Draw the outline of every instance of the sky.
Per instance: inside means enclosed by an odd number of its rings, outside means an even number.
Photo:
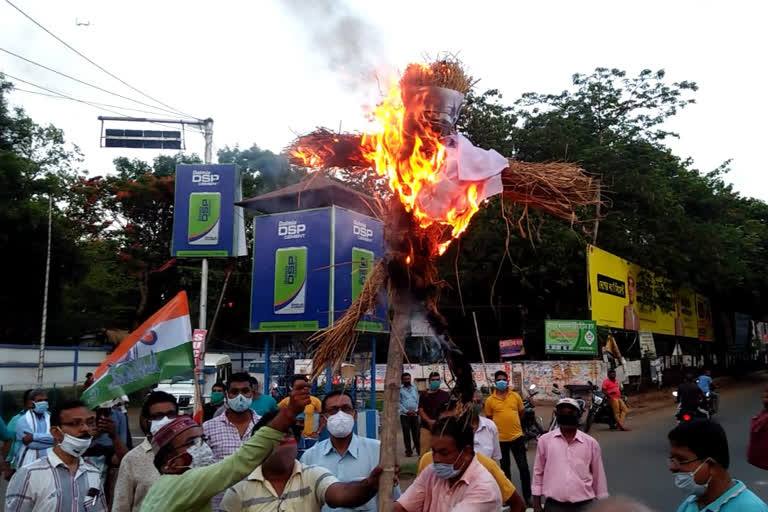
[[[768,5],[762,2],[669,1],[624,2],[594,1],[388,1],[276,0],[214,2],[190,0],[108,2],[93,0],[11,0],[14,4],[86,56],[141,91],[185,113],[214,120],[214,151],[226,145],[257,146],[278,152],[298,134],[323,126],[353,130],[365,128],[365,112],[374,103],[382,83],[410,62],[443,52],[458,54],[472,76],[479,78],[478,89],[498,88],[510,103],[526,92],[557,93],[569,87],[573,73],[589,73],[596,67],[617,67],[633,75],[643,69],[665,69],[669,81],[697,81],[696,101],[665,126],[680,133],[680,139],[668,142],[678,156],[693,158],[694,167],[706,173],[730,158],[732,171],[726,178],[741,194],[768,200],[768,180],[762,146],[768,107],[763,90],[768,79],[765,63],[768,35],[764,26]],[[101,149],[99,115],[116,115],[104,109],[19,91],[11,94],[11,104],[23,106],[34,120],[64,129],[67,140],[78,145],[84,154],[84,166],[92,176],[113,172],[112,158],[127,156],[152,161],[158,150]],[[149,103],[154,103],[100,71],[33,24],[6,2],[0,0],[0,47],[110,91]],[[140,109],[147,108],[72,81],[0,52],[0,71],[82,100]],[[203,155],[203,136],[186,130],[186,150]],[[110,123],[108,127],[158,129],[152,125]],[[127,115],[147,114],[108,107]],[[179,118],[163,111],[155,117]],[[18,88],[40,90],[20,82]]]

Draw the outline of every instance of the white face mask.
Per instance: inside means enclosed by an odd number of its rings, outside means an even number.
[[[229,408],[233,411],[237,413],[241,413],[246,411],[250,408],[252,401],[252,397],[246,397],[239,393],[236,397],[227,399],[227,404]]]
[[[192,460],[189,465],[184,467],[189,469],[193,469],[208,466],[214,463],[214,455],[210,446],[201,439],[199,437],[191,446],[187,448],[186,453],[190,455]],[[181,454],[169,460],[170,461],[181,455]]]
[[[64,435],[64,439],[57,445],[66,453],[75,457],[81,457],[82,455],[91,445],[92,438],[90,435],[86,438],[79,438],[63,432],[60,428],[57,427],[60,432]]]
[[[166,416],[158,420],[152,420],[150,426],[150,433],[153,435],[164,426],[174,420]]]
[[[353,416],[342,411],[341,410],[327,419],[327,427],[330,435],[336,438],[346,438],[353,430],[355,421]]]

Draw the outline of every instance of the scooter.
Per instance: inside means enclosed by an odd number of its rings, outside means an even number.
[[[584,428],[585,433],[589,432],[592,425],[596,423],[601,424],[607,424],[611,430],[615,430],[618,426],[613,410],[610,405],[610,398],[600,389],[590,381],[588,382],[592,387],[592,399]],[[626,395],[621,398],[626,402]]]
[[[531,384],[528,389],[528,397],[523,400],[524,409],[522,425],[523,433],[526,446],[530,440],[538,439],[545,431],[542,425],[542,418],[536,416],[533,402],[533,398],[537,393],[535,384]]]

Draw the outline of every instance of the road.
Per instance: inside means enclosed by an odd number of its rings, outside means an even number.
[[[630,411],[628,425],[632,428],[631,432],[610,431],[606,425],[597,425],[591,433],[601,444],[609,491],[613,495],[626,495],[642,501],[658,512],[675,511],[685,496],[674,486],[671,474],[667,469],[668,447],[667,434],[675,425],[673,400],[670,395],[670,406],[633,416]],[[722,392],[720,411],[715,417],[725,429],[728,437],[731,460],[730,472],[733,478],[744,481],[751,490],[768,503],[768,471],[764,471],[747,464],[745,455],[748,440],[750,419],[762,406],[761,397],[768,380],[763,373]],[[532,472],[535,455],[535,444],[529,449],[529,463]],[[552,413],[543,407],[536,413],[546,418]],[[513,462],[513,483],[520,485]]]

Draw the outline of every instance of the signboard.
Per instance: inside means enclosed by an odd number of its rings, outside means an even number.
[[[203,329],[194,329],[192,337],[192,347],[194,358],[194,367],[196,372],[199,372],[201,369],[201,365],[200,361],[202,356],[203,348],[207,333],[207,330]]]
[[[383,255],[383,238],[381,224],[374,219],[335,207],[258,216],[254,218],[254,249],[250,331],[257,332],[297,331],[314,331],[327,328],[347,310],[352,302],[359,294],[376,259]],[[358,325],[358,330],[386,332],[386,304],[382,304],[366,315]]]
[[[243,209],[233,204],[242,199],[241,182],[239,172],[234,164],[218,165],[193,164],[176,166],[173,234],[171,254],[176,257],[225,257],[246,255]]]
[[[733,345],[728,349],[733,352],[745,351],[749,341],[751,317],[749,315],[741,313],[734,313],[734,328]]]
[[[768,323],[764,322],[756,322],[755,326],[756,334],[758,339],[761,344],[768,344]]]
[[[499,342],[500,358],[508,358],[521,356],[525,355],[525,351],[523,343],[523,338],[512,338],[514,339],[500,340]]]
[[[713,327],[711,305],[709,299],[706,297],[696,294],[695,297],[696,303],[698,340],[705,341],[712,341],[714,338],[714,331]]]
[[[642,357],[650,359],[656,359],[657,355],[656,356],[655,344],[653,336],[653,333],[646,331],[639,331],[639,339]]]
[[[598,343],[596,325],[595,321],[573,320],[545,320],[545,353],[554,354],[598,355]]]
[[[688,289],[680,289],[675,292],[673,311],[663,311],[658,306],[644,303],[641,290],[665,284],[665,278],[656,275],[633,263],[593,246],[587,246],[587,262],[589,278],[589,296],[592,318],[598,325],[636,331],[647,331],[652,333],[694,338],[698,337],[701,341],[710,341],[714,338],[711,329],[711,313],[706,313],[710,316],[709,327],[702,331],[701,316],[697,308],[709,304],[709,300]]]

